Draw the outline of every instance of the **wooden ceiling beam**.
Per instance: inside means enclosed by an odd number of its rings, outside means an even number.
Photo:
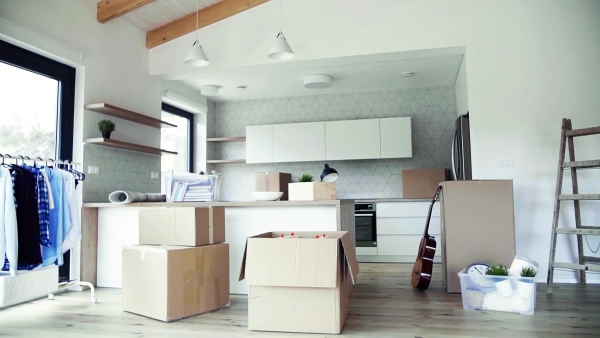
[[[202,28],[230,17],[269,1],[270,0],[223,0],[212,5],[198,10],[198,29]],[[196,12],[192,13],[150,31],[146,32],[146,47],[150,49],[189,33],[196,31]]]
[[[97,3],[97,22],[105,23],[109,21],[150,3],[154,2],[156,0],[102,0]]]

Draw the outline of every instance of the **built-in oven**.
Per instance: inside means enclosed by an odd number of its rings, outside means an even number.
[[[370,247],[377,248],[377,238],[376,215],[375,203],[357,203],[355,206],[355,227],[356,247]]]

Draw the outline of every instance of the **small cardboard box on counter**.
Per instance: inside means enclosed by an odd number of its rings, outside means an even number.
[[[319,200],[332,200],[336,199],[336,183],[332,182],[299,182],[295,183],[289,183],[289,200],[291,201],[306,200],[310,201]]]
[[[224,207],[210,207],[201,208],[187,207],[139,208],[139,244],[162,245],[198,246],[225,242],[225,224]]]
[[[275,172],[255,172],[255,192],[284,192],[280,200],[288,200],[288,185],[291,181],[291,173]]]
[[[160,246],[125,246],[122,251],[123,267],[122,302],[123,310],[148,317],[168,322],[183,318],[226,307],[230,303],[229,292],[229,245],[225,243],[196,247]]]
[[[296,232],[292,237],[290,232],[269,232],[247,239],[246,247],[239,280],[245,280],[249,287],[248,306],[248,326],[249,330],[339,334],[342,330],[349,310],[349,295],[356,281],[359,269],[352,240],[347,232]]]
[[[449,170],[442,168],[437,169],[420,169],[402,170],[402,182],[403,198],[432,198],[434,195],[440,183],[446,181],[449,177]]]

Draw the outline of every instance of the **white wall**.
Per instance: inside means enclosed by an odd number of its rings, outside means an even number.
[[[456,102],[456,110],[457,116],[465,114],[469,111],[468,100],[467,73],[466,75],[466,57],[463,57],[457,77],[455,82]]]
[[[154,117],[159,117],[161,97],[158,82],[149,77],[149,54],[145,46],[145,34],[124,21],[116,20],[102,25],[96,21],[96,0],[76,1],[48,0],[23,1],[0,0],[0,38],[73,66],[77,68],[77,78],[74,137],[74,160],[81,162],[83,158],[83,138],[98,137],[96,121],[107,116],[83,110],[83,104],[98,102],[106,102]],[[160,130],[143,126],[115,118],[117,130],[112,136],[117,139],[158,147],[160,142]],[[72,278],[79,278],[77,251],[72,266]],[[86,190],[86,182],[82,187]],[[161,159],[156,155],[157,162]],[[113,181],[117,181],[116,174]]]
[[[406,0],[356,1],[334,0],[284,1],[283,12],[283,30],[297,57],[291,61],[458,46],[467,46],[466,63],[474,177],[478,179],[501,178],[514,179],[517,253],[535,259],[542,266],[540,279],[544,278],[548,260],[561,118],[570,117],[576,128],[600,125],[600,61],[600,2],[596,0],[503,0]],[[151,50],[151,75],[185,76],[185,68],[180,59],[198,35],[211,59],[211,68],[224,68],[272,63],[265,55],[278,28],[279,2],[272,1]],[[597,158],[597,142],[581,143],[579,155]],[[561,240],[558,257],[564,260],[572,259],[573,247]],[[495,159],[513,159],[513,168],[495,168]],[[558,272],[557,279],[572,279],[575,275],[570,272]],[[590,242],[595,248],[598,238],[590,238]],[[196,75],[204,70],[195,70]],[[597,182],[594,187],[600,190]]]

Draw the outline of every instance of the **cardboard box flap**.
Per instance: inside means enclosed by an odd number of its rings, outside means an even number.
[[[271,232],[248,238],[241,269],[240,280],[245,279],[248,285],[307,287],[328,287],[333,288],[338,285],[339,279],[337,266],[339,250],[343,252],[345,258],[344,262],[349,266],[354,284],[358,273],[358,267],[351,239],[347,232],[329,232],[295,232],[293,237],[290,232]]]

